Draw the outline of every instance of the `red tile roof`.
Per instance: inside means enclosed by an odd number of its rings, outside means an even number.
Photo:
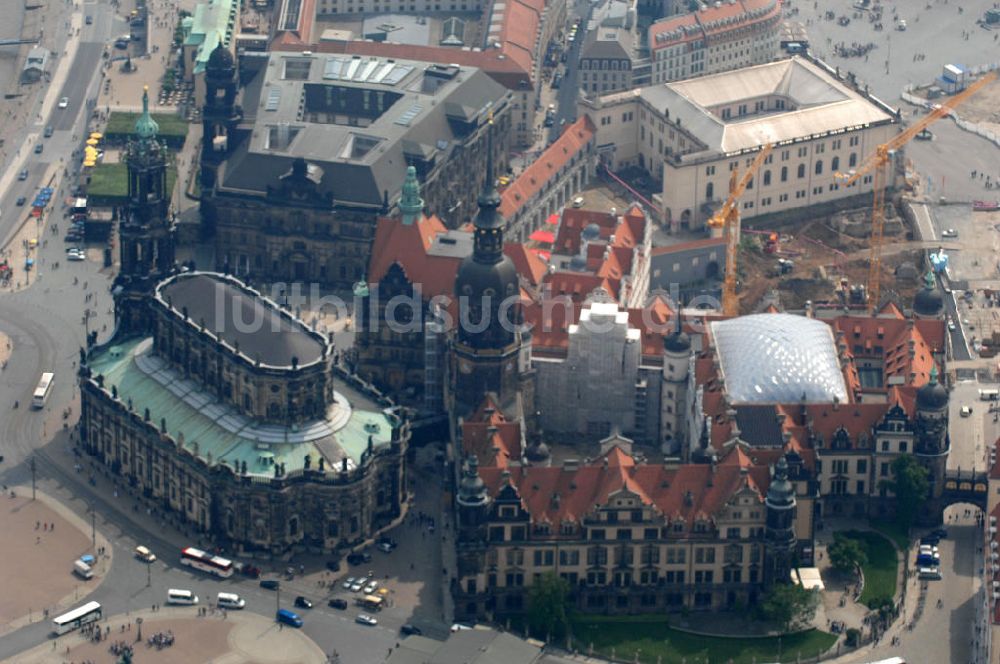
[[[769,469],[762,465],[718,464],[714,468],[709,464],[685,465],[670,469],[660,464],[637,464],[616,445],[600,458],[574,469],[562,467],[512,467],[507,477],[501,468],[480,468],[480,473],[491,495],[496,496],[507,483],[515,488],[533,523],[548,523],[579,522],[598,506],[607,504],[610,497],[624,491],[634,493],[642,503],[653,507],[673,524],[679,524],[687,531],[691,531],[697,521],[712,522],[713,518],[734,495],[745,488],[756,494],[757,500],[762,502],[770,482]]]
[[[945,325],[943,321],[931,320],[916,320],[893,317],[852,316],[848,315],[828,321],[835,330],[835,334],[845,347],[843,351],[847,357],[855,360],[866,358],[881,360],[883,366],[884,390],[888,387],[891,378],[902,378],[905,384],[921,385],[927,382],[931,368],[934,364],[934,354],[943,352]],[[850,371],[846,374],[851,388],[859,388],[856,369],[852,361]],[[912,342],[913,357],[909,356]]]
[[[511,218],[534,196],[575,156],[585,149],[596,133],[596,129],[589,116],[585,115],[566,128],[556,141],[551,145],[514,180],[502,193],[500,212],[505,218]]]
[[[369,284],[376,284],[382,280],[392,265],[398,263],[412,284],[421,284],[423,298],[428,298],[438,295],[453,295],[457,271],[462,259],[457,257],[434,256],[427,254],[434,238],[440,233],[446,232],[444,224],[435,216],[427,217],[422,214],[414,224],[403,224],[399,219],[383,217],[378,220],[367,276]]]
[[[522,244],[506,244],[503,252],[512,260],[519,275],[525,279],[534,287],[538,287],[548,272],[548,265],[535,253]]]
[[[725,1],[717,6],[709,3],[706,9],[681,15],[654,23],[650,26],[648,42],[652,50],[703,39],[711,35],[719,36],[724,35],[745,36],[746,27],[770,21],[780,21],[781,13],[781,1],[776,2],[773,10],[755,18],[748,17],[748,12],[764,8],[774,0],[737,0],[732,3]],[[668,33],[679,29],[683,31],[679,38],[658,42],[655,37],[660,34]]]
[[[506,0],[499,37],[503,54],[516,62],[522,70],[531,74],[534,67],[534,55],[540,32],[545,6],[545,0]],[[495,37],[491,32],[490,39]]]
[[[508,421],[499,407],[488,395],[477,412],[462,424],[462,446],[467,455],[475,453],[481,467],[494,467],[505,468],[509,461],[518,461],[521,457],[521,433],[519,421]]]

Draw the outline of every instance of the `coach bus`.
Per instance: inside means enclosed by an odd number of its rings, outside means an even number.
[[[188,547],[182,550],[181,559],[181,563],[199,570],[224,578],[228,578],[232,576],[234,569],[232,561],[203,551],[192,547]]]
[[[42,373],[40,381],[33,394],[32,407],[36,409],[43,408],[49,396],[54,378],[54,373]]]
[[[100,620],[102,617],[102,609],[100,604],[96,601],[92,601],[54,619],[54,633],[61,635],[73,630],[77,629],[86,624]]]

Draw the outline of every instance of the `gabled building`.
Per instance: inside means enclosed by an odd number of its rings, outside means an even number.
[[[793,558],[811,559],[812,523],[811,468],[799,456],[779,450],[757,451],[738,445],[730,448],[713,463],[680,465],[645,463],[626,438],[609,437],[597,459],[566,460],[559,465],[543,466],[497,453],[479,463],[482,445],[467,444],[458,495],[458,573],[453,588],[457,619],[499,618],[525,610],[529,588],[542,573],[554,572],[569,582],[571,602],[578,611],[606,613],[628,613],[720,609],[754,602],[770,584],[788,582]],[[492,417],[488,409],[482,409],[477,417]],[[479,423],[466,422],[466,429]]]

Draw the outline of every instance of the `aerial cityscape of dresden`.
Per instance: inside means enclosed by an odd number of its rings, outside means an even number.
[[[1000,4],[991,0],[0,0],[0,664],[1000,664]]]

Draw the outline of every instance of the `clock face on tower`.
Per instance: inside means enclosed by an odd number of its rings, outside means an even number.
[[[464,374],[471,374],[472,370],[471,364],[465,360],[459,360],[459,371]]]

